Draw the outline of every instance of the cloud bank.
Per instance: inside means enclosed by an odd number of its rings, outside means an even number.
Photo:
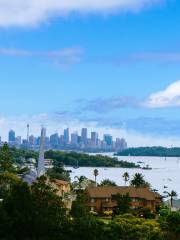
[[[76,12],[83,14],[86,13],[95,13],[106,14],[114,12],[125,11],[138,11],[144,8],[163,1],[164,0],[105,0],[107,1],[101,0],[67,0],[65,1],[57,0],[0,0],[0,27],[19,26],[32,26],[48,20],[54,16],[61,16]]]
[[[99,98],[88,100],[84,99],[80,99],[75,102],[80,105],[78,107],[83,113],[83,111],[92,112],[99,114],[103,114],[124,108],[143,108],[150,109],[165,108],[169,108],[180,107],[180,80],[173,83],[168,86],[163,90],[153,93],[143,99],[138,98],[131,96],[119,96],[107,98]]]
[[[175,107],[180,107],[180,80],[171,84],[165,89],[161,91],[156,92],[151,94],[142,105],[143,106],[149,108],[158,108]]]

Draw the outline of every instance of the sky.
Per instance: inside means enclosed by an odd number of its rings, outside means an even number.
[[[54,0],[0,0],[0,128],[0,136],[6,141],[9,129],[14,129],[17,135],[25,136],[27,123],[30,124],[31,133],[36,135],[40,133],[41,124],[46,126],[48,134],[56,132],[62,133],[63,128],[68,127],[73,131],[82,127],[88,127],[90,131],[94,130],[99,132],[101,137],[105,133],[109,133],[116,137],[126,137],[129,146],[150,146],[155,145],[172,146],[180,146],[180,38],[179,24],[180,20],[180,2],[176,0],[103,0],[96,1],[92,0],[68,0],[64,1]]]

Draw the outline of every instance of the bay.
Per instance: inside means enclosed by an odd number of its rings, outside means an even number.
[[[124,172],[128,172],[132,180],[132,178],[135,173],[142,173],[144,176],[146,181],[150,183],[153,189],[157,189],[162,195],[164,191],[169,191],[173,190],[177,192],[180,198],[180,158],[166,157],[168,158],[160,157],[143,157],[121,156],[117,159],[140,164],[142,168],[148,165],[152,170],[135,169],[129,168],[97,168],[99,172],[99,176],[97,178],[97,182],[99,183],[103,180],[108,178],[116,182],[118,185],[123,186],[124,182],[122,176]],[[71,179],[73,182],[75,177],[83,175],[90,179],[94,180],[93,171],[96,167],[82,167],[75,169],[71,167],[65,168],[72,171],[71,175]],[[113,153],[105,153],[104,155],[113,156]],[[92,154],[95,155],[97,154]]]

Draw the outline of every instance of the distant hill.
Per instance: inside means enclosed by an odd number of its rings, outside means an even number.
[[[151,156],[168,157],[180,157],[180,148],[176,147],[172,148],[167,148],[159,146],[157,146],[152,147],[145,147],[129,148],[127,149],[117,153],[118,156]]]

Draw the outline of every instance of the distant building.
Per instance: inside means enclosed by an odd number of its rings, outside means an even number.
[[[91,132],[91,145],[92,147],[96,147],[98,143],[98,133],[96,132]]]
[[[72,133],[71,136],[71,144],[74,146],[78,146],[78,133],[76,132],[74,133]]]
[[[29,142],[30,146],[34,146],[35,144],[35,138],[32,134],[30,137],[29,135]]]
[[[10,130],[9,132],[8,141],[10,143],[15,143],[16,139],[15,132],[14,130]]]
[[[113,146],[113,137],[111,135],[107,134],[105,134],[104,137],[104,142],[105,142],[107,146]]]
[[[88,132],[87,128],[82,128],[81,133],[81,140],[84,145],[87,145],[88,141]]]
[[[21,144],[21,136],[17,136],[16,139],[16,143],[19,147]]]
[[[64,130],[64,142],[65,144],[69,144],[70,140],[69,133],[69,128],[65,129]]]
[[[53,147],[57,147],[59,144],[59,138],[58,133],[56,133],[50,136],[50,145]]]
[[[122,138],[123,139],[117,138],[115,143],[115,147],[116,151],[122,151],[126,149],[127,149],[127,144],[126,140]]]

